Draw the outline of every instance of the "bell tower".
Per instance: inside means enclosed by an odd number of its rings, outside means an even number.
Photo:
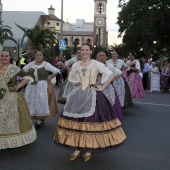
[[[106,28],[107,28],[107,21],[106,23],[107,17],[106,13],[107,9],[107,0],[94,0],[94,44],[98,46],[107,47],[108,35]]]

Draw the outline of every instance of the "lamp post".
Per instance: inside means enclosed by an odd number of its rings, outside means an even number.
[[[61,0],[61,33],[60,38],[62,41],[63,37],[63,0]],[[60,59],[62,56],[62,50],[60,50]]]
[[[20,49],[19,38],[17,43],[18,53],[18,62],[20,57],[20,55],[19,57],[20,53]]]

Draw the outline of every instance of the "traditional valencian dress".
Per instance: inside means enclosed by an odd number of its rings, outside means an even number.
[[[57,102],[61,104],[65,104],[66,102],[66,100],[71,91],[75,88],[74,87],[72,83],[68,81],[68,76],[67,78],[62,85],[62,87],[59,93]],[[65,62],[65,66],[70,67],[75,63],[78,61],[77,58],[78,57],[74,57]]]
[[[135,67],[135,68],[139,70],[137,71],[133,71],[135,70],[130,69],[127,71],[127,75],[126,79],[130,88],[131,94],[133,99],[134,98],[144,98],[145,96],[145,95],[142,82],[140,65],[139,61],[135,59],[135,60],[132,61],[130,60],[127,61],[126,64],[128,67]]]
[[[28,144],[32,143],[36,138],[36,133],[34,128],[32,124],[32,122],[26,102],[23,96],[20,92],[14,90],[14,87],[17,83],[17,77],[23,77],[23,79],[27,79],[31,81],[33,81],[33,79],[24,72],[20,70],[17,66],[10,64],[7,69],[5,73],[4,72],[0,72],[0,149],[13,148],[22,146]]]
[[[122,109],[121,106],[118,95],[117,94],[117,93],[113,84],[114,81],[117,81],[115,80],[112,82],[102,91],[107,98],[108,98],[110,102],[113,106],[115,112],[119,120],[122,121],[123,119]],[[106,63],[105,66],[111,71],[112,71],[114,77],[122,73],[121,71],[117,69],[112,65],[108,63]],[[122,79],[122,84],[119,84],[120,87],[123,83],[124,86],[124,83]],[[102,74],[99,74],[98,77],[99,80],[98,81],[100,80],[100,75]],[[125,90],[124,87],[123,89]],[[121,80],[121,77],[120,78]]]
[[[162,92],[167,93],[169,92],[170,84],[169,85],[170,73],[170,68],[168,67],[164,67],[166,68],[162,68],[161,76],[160,80],[160,84]]]
[[[123,76],[119,78],[114,81],[113,80],[113,84],[115,88],[118,95],[121,106],[122,107],[126,108],[130,107],[133,103],[132,102],[130,89],[128,84],[124,77]],[[127,65],[125,64],[123,60],[119,59],[117,59],[117,63],[113,63],[113,60],[111,59],[107,61],[107,63],[113,65],[113,66],[121,71],[122,71],[122,70],[127,68]]]
[[[57,107],[55,93],[53,88],[51,82],[47,82],[46,80],[49,75],[49,72],[56,73],[60,72],[59,71],[58,69],[53,66],[49,63],[45,61],[42,62],[42,64],[37,66],[35,63],[35,60],[24,67],[23,69],[26,73],[27,71],[29,75],[34,78],[34,82],[32,83],[28,83],[25,92],[25,97],[30,111],[30,115],[34,118],[41,120],[43,120],[49,117],[55,116],[57,113],[58,112]]]
[[[81,84],[81,87],[78,87],[71,91],[70,95],[68,97],[62,114],[58,121],[56,130],[54,134],[54,141],[59,144],[65,146],[73,147],[74,149],[93,150],[106,148],[116,146],[123,142],[126,138],[123,130],[121,127],[121,123],[118,119],[112,105],[102,92],[96,91],[94,88],[97,79],[97,75],[100,73],[102,74],[101,83],[105,83],[113,73],[101,63],[92,59],[90,65],[87,67],[83,67],[80,65],[81,61],[80,61],[72,65],[72,70],[69,75],[69,81],[73,83]]]
[[[158,67],[152,67],[150,70],[150,91],[160,91],[160,73]]]

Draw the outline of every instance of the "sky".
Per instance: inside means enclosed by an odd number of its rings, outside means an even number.
[[[61,18],[61,2],[62,0],[0,0],[3,5],[3,11],[42,11],[47,14],[48,14],[48,8],[52,5],[55,10],[55,15],[59,18]],[[63,16],[64,21],[67,21],[71,23],[75,23],[77,18],[78,19],[85,19],[86,22],[94,22],[94,0],[63,0]],[[107,0],[107,23],[108,37],[108,41],[109,45],[118,44],[122,42],[122,38],[117,38],[118,34],[118,25],[116,24],[117,20],[118,13],[120,9],[116,6],[118,6],[118,0]]]

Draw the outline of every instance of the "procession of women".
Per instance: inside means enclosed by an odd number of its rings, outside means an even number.
[[[84,154],[83,159],[85,162],[90,161],[94,152],[102,150],[111,150],[118,146],[123,144],[126,139],[126,135],[121,125],[125,120],[123,118],[123,110],[133,106],[133,99],[146,97],[143,81],[143,70],[139,61],[135,53],[129,52],[127,61],[120,59],[117,52],[113,50],[110,60],[106,51],[102,50],[97,54],[96,59],[92,59],[92,46],[88,43],[84,43],[78,51],[76,56],[65,62],[63,66],[68,77],[60,80],[61,91],[59,92],[59,96],[55,96],[54,87],[51,82],[59,75],[62,78],[61,66],[61,62],[57,64],[53,65],[46,61],[42,51],[35,52],[34,60],[30,62],[21,69],[14,64],[10,62],[12,57],[9,50],[2,50],[0,54],[0,144],[0,149],[15,148],[30,144],[36,140],[37,136],[37,131],[42,128],[47,119],[55,117],[58,112],[57,102],[63,104],[64,108],[57,122],[53,137],[49,141],[53,140],[57,145],[65,148],[74,150],[69,157],[69,161],[76,161],[80,154]],[[161,74],[154,61],[151,66],[145,65],[145,72],[149,73],[147,79],[147,84],[150,91],[155,91],[165,93],[169,93],[170,83],[170,66],[167,61],[164,65]]]

